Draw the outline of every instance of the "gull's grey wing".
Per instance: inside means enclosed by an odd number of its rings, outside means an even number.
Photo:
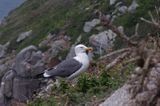
[[[52,68],[47,71],[46,70],[46,74],[47,74],[54,77],[55,76],[64,77],[68,77],[69,76],[81,68],[82,65],[83,64],[74,59],[68,59],[61,62],[61,63],[56,66]]]

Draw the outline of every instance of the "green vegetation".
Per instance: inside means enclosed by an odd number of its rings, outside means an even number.
[[[84,33],[83,30],[83,26],[85,21],[92,19],[96,16],[92,14],[94,13],[94,11],[99,9],[100,10],[105,13],[107,12],[109,13],[113,11],[114,7],[113,6],[109,6],[109,0],[102,0],[98,1],[90,0],[73,0],[75,1],[66,0],[65,2],[62,0],[27,0],[25,3],[10,13],[8,17],[6,19],[7,23],[8,24],[0,28],[0,32],[2,33],[0,36],[0,43],[3,44],[7,42],[7,41],[11,41],[11,45],[10,49],[19,49],[16,51],[18,51],[27,46],[32,44],[33,45],[38,45],[44,38],[50,32],[54,32],[58,29],[59,30],[65,30],[67,33],[67,35],[71,36],[73,44],[79,35],[82,35],[82,38],[81,43],[85,43],[88,39],[88,38],[93,32],[88,33]],[[114,23],[117,25],[121,25],[125,27],[125,30],[128,35],[132,35],[134,27],[137,22],[140,22],[139,18],[143,16],[143,17],[147,17],[148,15],[147,14],[148,10],[153,10],[155,5],[159,5],[157,0],[139,0],[138,2],[139,6],[138,10],[133,14],[129,13],[118,18],[116,20]],[[27,39],[19,44],[16,43],[16,39],[20,33],[33,29],[33,34]],[[130,5],[132,0],[127,0],[125,1],[128,6]],[[147,27],[146,26],[145,31],[142,27],[142,31],[146,32],[146,28],[151,29]]]
[[[140,18],[143,17],[147,19],[149,18],[148,11],[152,11],[152,13],[155,9],[155,6],[159,7],[160,4],[159,0],[137,0],[137,1],[139,5],[139,6],[136,11],[135,13],[128,13],[117,18],[116,19],[114,22],[114,24],[118,26],[120,25],[124,27],[125,31],[125,32],[128,36],[132,36],[133,35],[135,31],[135,27],[137,23],[140,23],[138,32],[139,32],[140,37],[142,37],[146,36],[148,32],[150,32],[155,29],[153,28],[151,28],[151,26],[141,21]],[[120,38],[117,38],[115,44],[115,49],[118,49],[122,47],[126,46]],[[133,0],[127,0],[126,2],[127,4],[131,1]]]
[[[109,6],[109,0],[64,0],[48,0],[27,0],[25,3],[10,13],[6,19],[7,23],[5,26],[0,26],[0,43],[4,44],[8,41],[12,41],[9,50],[14,49],[18,51],[25,47],[29,45],[37,45],[46,37],[48,33],[63,30],[67,33],[67,35],[71,37],[72,44],[81,34],[82,38],[80,42],[85,44],[88,43],[88,37],[95,33],[99,33],[93,30],[89,33],[83,33],[83,26],[85,22],[92,19],[96,17],[94,13],[95,10],[100,10],[106,14],[111,13],[115,9],[114,6]],[[45,99],[38,98],[28,104],[30,106],[52,106],[68,104],[75,105],[80,104],[78,105],[83,105],[91,101],[97,101],[105,97],[124,83],[127,79],[130,74],[132,69],[133,69],[134,65],[130,64],[123,70],[118,70],[123,66],[119,65],[111,70],[106,72],[103,66],[98,67],[98,72],[88,73],[83,74],[79,77],[76,85],[72,86],[64,81],[61,81],[60,87],[54,87],[51,96]],[[130,36],[133,35],[136,23],[139,22],[140,24],[139,30],[141,37],[145,36],[148,31],[153,30],[149,26],[140,21],[140,17],[148,18],[148,13],[147,15],[148,10],[153,11],[156,5],[159,7],[159,0],[137,0],[139,6],[136,12],[131,14],[132,13],[127,13],[117,18],[113,23],[118,26],[121,25],[124,27],[126,34]],[[18,44],[16,43],[16,39],[20,33],[24,32],[32,29],[33,32],[31,36],[22,42]],[[122,42],[120,38],[116,38],[115,45],[115,50],[125,46]],[[68,52],[68,50],[64,50],[57,56],[64,58]],[[132,0],[125,0],[126,5],[128,6],[131,4]],[[46,51],[49,47],[42,47],[41,50]]]
[[[86,104],[87,103],[91,102],[95,102],[101,99],[102,99],[108,95],[116,89],[125,82],[134,67],[134,65],[130,64],[123,70],[123,74],[120,75],[119,73],[121,65],[119,65],[114,69],[107,72],[104,70],[104,66],[103,65],[98,68],[102,69],[97,72],[87,73],[83,74],[79,77],[77,81],[78,81],[76,85],[74,85],[74,86],[63,80],[61,82],[59,87],[55,86],[53,88],[50,97],[44,99],[40,98],[38,98],[28,104],[28,106],[58,106],[56,105],[64,106],[65,104],[70,105],[77,105],[81,106]]]
[[[86,40],[90,35],[86,34],[83,32],[83,28],[84,22],[92,18],[93,18],[92,15],[94,11],[95,7],[100,9],[104,9],[107,5],[109,1],[103,0],[99,2],[95,2],[92,0],[80,0],[82,1],[76,0],[72,1],[68,0],[65,2],[62,0],[27,0],[26,2],[15,10],[10,13],[6,20],[8,24],[3,27],[0,27],[0,31],[3,33],[0,36],[0,42],[4,44],[6,42],[10,40],[12,42],[11,46],[12,45],[11,49],[16,49],[20,50],[26,46],[33,44],[34,45],[38,45],[40,41],[42,41],[46,35],[50,32],[53,32],[57,30],[64,30],[68,33],[66,34],[72,37],[72,41],[74,42],[80,34],[84,36],[81,37]],[[27,39],[20,44],[17,44],[15,41],[19,34],[26,31],[33,29],[33,34]]]

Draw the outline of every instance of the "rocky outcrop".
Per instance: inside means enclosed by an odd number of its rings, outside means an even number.
[[[2,78],[1,82],[0,91],[0,98],[3,98],[0,100],[0,104],[6,105],[10,102],[7,101],[14,100],[21,102],[25,102],[30,99],[31,99],[36,90],[40,88],[41,79],[39,79],[39,75],[43,73],[45,68],[45,64],[43,60],[43,56],[42,52],[38,51],[36,47],[34,46],[29,46],[20,51],[15,58],[14,64],[12,69],[7,71]]]
[[[36,90],[41,87],[39,86],[40,84],[40,80],[36,79],[30,79],[18,78],[14,78],[13,83],[13,98],[18,101],[22,102],[26,102],[27,100],[31,99],[34,93],[36,93]]]
[[[65,32],[62,31],[57,34],[53,33],[53,34],[50,33],[46,38],[46,39],[42,41],[39,45],[40,48],[47,48],[45,47],[49,48],[45,51],[44,56],[45,54],[45,62],[47,63],[48,67],[52,67],[59,63],[61,59],[62,58],[58,56],[59,54],[60,53],[64,51],[69,49],[70,47],[70,37],[67,36]]]
[[[15,62],[15,64],[13,68],[16,72],[17,75],[25,78],[35,77],[40,74],[43,73],[44,69],[45,69],[45,65],[43,64],[45,64],[43,60],[43,55],[41,51],[38,51],[36,47],[34,46],[30,46],[28,47],[27,47],[22,50],[21,51],[16,57]]]
[[[22,41],[28,37],[32,34],[32,30],[29,30],[29,31],[21,33],[18,37],[16,41],[18,43]]]

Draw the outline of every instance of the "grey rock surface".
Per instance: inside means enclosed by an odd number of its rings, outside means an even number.
[[[128,106],[130,105],[126,105],[126,101],[127,103],[131,97],[130,96],[128,92],[128,89],[129,85],[124,85],[124,86],[115,91],[113,94],[102,103],[98,106]]]
[[[137,7],[139,7],[138,2],[137,4],[136,0],[133,0],[132,3],[128,8],[128,12],[133,13],[136,11]]]
[[[90,32],[92,29],[94,27],[99,24],[100,24],[100,20],[98,19],[94,19],[91,21],[85,22],[85,24],[83,28],[83,31],[86,32]]]
[[[116,0],[110,0],[110,5],[111,5],[115,4]]]
[[[11,70],[6,73],[5,74],[2,79],[1,83],[4,83],[4,88],[3,92],[4,96],[9,98],[13,96],[12,95],[13,91],[12,93],[13,80],[15,76],[15,72],[12,70]],[[2,88],[1,87],[1,89],[2,89]]]
[[[96,35],[92,35],[89,39],[89,43],[96,48],[98,54],[102,54],[104,50],[106,52],[108,48],[112,47],[113,42],[116,36],[115,32],[114,34],[112,30],[108,30],[106,31],[100,32],[100,33]]]
[[[27,79],[19,78],[15,78],[13,81],[13,98],[21,102],[25,102],[30,99],[31,99],[34,93],[39,87],[40,81],[36,79]]]
[[[0,45],[0,58],[3,58],[4,57],[6,52],[5,51],[6,48],[2,45]]]
[[[67,59],[69,59],[75,56],[75,50],[74,49],[75,45],[72,45],[68,54],[66,58]]]
[[[22,41],[28,37],[32,34],[32,30],[29,30],[29,31],[21,33],[18,37],[16,41],[18,43]]]
[[[7,65],[5,64],[0,64],[0,79],[3,77],[7,70]]]

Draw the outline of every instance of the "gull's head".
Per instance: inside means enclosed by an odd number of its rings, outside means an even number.
[[[82,44],[78,44],[80,45],[75,46],[75,54],[77,55],[81,53],[86,53],[87,54],[93,50],[91,47],[86,47],[86,46]]]

